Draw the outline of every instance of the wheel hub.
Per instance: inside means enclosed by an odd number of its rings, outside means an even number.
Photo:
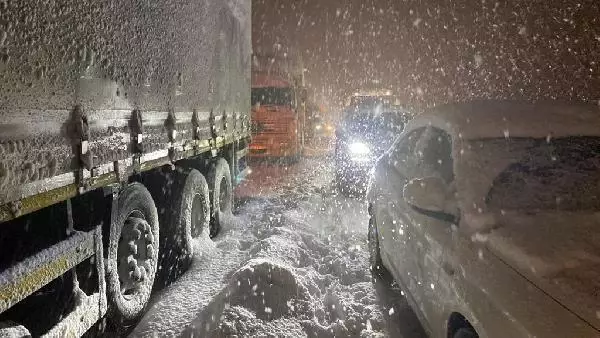
[[[126,298],[132,297],[139,292],[141,287],[145,284],[151,282],[147,276],[151,273],[151,263],[155,258],[156,253],[154,247],[155,239],[150,226],[141,213],[133,211],[125,221],[123,226],[118,248],[118,270],[121,294]]]

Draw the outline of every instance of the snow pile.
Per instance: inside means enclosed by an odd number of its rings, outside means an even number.
[[[235,272],[229,283],[196,320],[192,324],[187,332],[194,335],[207,336],[255,336],[291,334],[301,335],[301,326],[293,319],[309,319],[312,312],[309,293],[303,285],[299,283],[290,267],[262,259],[253,259]]]
[[[255,197],[243,199],[236,216],[214,242],[200,245],[203,256],[195,257],[192,268],[160,295],[132,336],[147,336],[254,337],[371,337],[375,336],[420,337],[422,332],[413,324],[418,321],[407,307],[405,299],[394,294],[382,294],[370,275],[367,248],[367,219],[365,202],[338,196],[331,188],[331,168],[321,168],[322,175],[314,175],[314,163],[307,162],[304,167],[291,168],[293,175],[275,178],[276,186],[269,192]],[[256,196],[256,188],[246,186],[252,196]],[[256,180],[256,185],[265,186],[264,180]]]
[[[236,268],[244,259],[246,255],[240,248],[240,243],[237,239],[226,236],[221,241],[215,242],[207,239],[194,242],[194,256],[190,269],[168,288],[155,296],[149,310],[132,333],[131,336],[148,337],[154,336],[158,331],[161,336],[171,337],[180,335],[202,310],[222,289],[224,274]]]
[[[228,284],[194,322],[187,332],[191,334],[221,337],[234,335],[243,336],[276,336],[284,334],[290,336],[369,336],[383,334],[384,326],[382,313],[379,308],[369,272],[367,255],[357,246],[326,244],[313,234],[303,231],[299,224],[282,216],[271,218],[270,227],[263,230],[258,241],[248,249],[250,260],[233,273]],[[282,224],[296,227],[291,228]]]

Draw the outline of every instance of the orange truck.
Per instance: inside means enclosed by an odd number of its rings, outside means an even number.
[[[251,117],[252,125],[252,141],[250,145],[250,157],[259,158],[282,158],[296,160],[302,155],[304,144],[304,131],[306,123],[306,91],[303,85],[301,77],[294,77],[289,69],[283,71],[270,67],[270,69],[262,69],[253,71],[252,78],[251,98],[252,104]],[[274,58],[268,58],[268,64],[274,64]]]

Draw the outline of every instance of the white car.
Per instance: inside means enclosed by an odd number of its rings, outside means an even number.
[[[600,337],[600,108],[595,105],[571,105],[555,103],[535,104],[511,102],[476,102],[438,107],[413,119],[387,153],[379,159],[373,173],[368,193],[370,215],[369,236],[372,269],[387,269],[402,288],[425,329],[433,337]]]

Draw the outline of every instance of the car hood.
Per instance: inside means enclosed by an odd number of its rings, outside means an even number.
[[[564,306],[600,331],[600,213],[549,212],[532,215],[505,213],[499,220],[500,225],[487,236],[486,243],[491,251]]]

